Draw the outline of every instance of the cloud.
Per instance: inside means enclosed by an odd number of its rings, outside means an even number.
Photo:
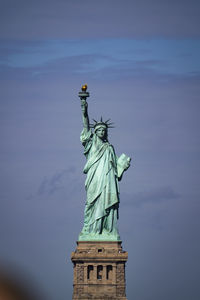
[[[138,207],[151,203],[155,204],[159,204],[159,203],[168,201],[173,200],[179,199],[181,195],[175,191],[172,187],[168,186],[162,186],[164,187],[155,188],[151,190],[142,191],[132,195],[133,196],[128,196],[129,199],[124,204],[131,205]]]
[[[69,175],[74,174],[76,168],[72,167],[67,168],[69,169],[65,169],[57,172],[51,176],[49,177],[44,177],[44,178],[38,188],[36,195],[39,196],[48,195],[52,195],[56,193],[56,192],[65,188],[66,187],[66,183],[68,179]]]
[[[60,77],[69,76],[74,78],[85,76],[92,79],[98,80],[103,78],[106,80],[110,79],[129,78],[133,76],[146,76],[163,75],[167,76],[171,75],[176,76],[197,76],[200,72],[200,63],[199,58],[200,44],[200,40],[178,40],[180,41],[155,39],[150,41],[146,40],[124,39],[112,39],[88,40],[78,39],[73,41],[67,40],[50,40],[42,42],[18,42],[14,43],[6,42],[0,47],[0,51],[1,59],[0,63],[1,67],[0,76],[4,81],[5,78],[28,79],[33,80],[48,77]],[[187,55],[187,62],[185,58]]]

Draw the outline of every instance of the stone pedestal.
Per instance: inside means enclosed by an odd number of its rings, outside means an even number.
[[[128,258],[128,253],[122,250],[121,242],[97,241],[78,241],[76,250],[71,255],[71,259],[74,265],[73,298],[73,300],[77,299],[82,300],[93,299],[100,300],[127,300],[126,295],[125,268],[125,264]]]

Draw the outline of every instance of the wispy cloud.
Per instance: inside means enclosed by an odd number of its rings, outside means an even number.
[[[70,168],[59,171],[49,177],[44,177],[44,178],[39,186],[37,191],[36,194],[37,196],[52,195],[56,193],[56,192],[65,188],[66,187],[66,183],[70,174],[74,174],[75,170],[75,168],[74,167],[70,167]]]
[[[133,195],[128,197],[128,201],[124,203],[126,203],[128,205],[132,205],[138,207],[150,203],[158,204],[162,202],[179,199],[181,195],[172,188],[173,187],[167,186],[162,186],[164,187],[155,188],[151,190],[142,191]]]
[[[117,77],[150,72],[161,74],[181,75],[188,76],[200,73],[200,59],[199,61],[200,44],[200,40],[171,40],[155,39],[150,41],[146,40],[124,39],[79,40],[52,40],[41,42],[28,42],[4,43],[0,48],[0,54],[1,58],[0,63],[2,69],[1,73],[5,75],[8,72],[15,72],[28,71],[33,76],[38,76],[46,73],[50,73],[83,74],[97,76],[103,72],[106,76]],[[184,57],[187,56],[187,61]]]

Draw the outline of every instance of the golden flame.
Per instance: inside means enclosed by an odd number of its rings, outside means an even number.
[[[85,92],[87,89],[87,84],[84,85],[83,84],[81,89],[83,89],[81,90]]]

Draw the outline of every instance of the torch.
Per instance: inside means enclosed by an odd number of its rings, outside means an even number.
[[[80,100],[85,100],[86,102],[86,100],[89,96],[89,92],[87,92],[87,84],[86,84],[82,86],[81,89],[83,91],[79,92],[78,96],[80,97]]]

